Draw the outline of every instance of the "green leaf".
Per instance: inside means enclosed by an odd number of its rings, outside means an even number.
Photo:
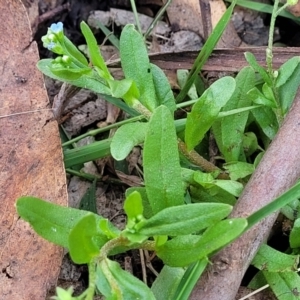
[[[278,89],[279,99],[281,104],[281,108],[284,114],[288,111],[291,105],[295,98],[298,88],[300,84],[300,56],[292,58],[282,65],[279,69],[279,74],[276,82],[276,86]]]
[[[254,172],[255,168],[253,164],[251,164],[244,162],[231,162],[233,163],[228,163],[223,165],[224,169],[228,171],[229,175],[232,180],[237,180],[241,178],[245,178],[246,176],[250,175]]]
[[[249,98],[253,101],[253,103],[261,105],[272,108],[276,108],[277,106],[277,105],[274,99],[270,99],[265,96],[258,88],[254,87],[248,93]]]
[[[72,81],[80,79],[83,75],[88,75],[92,74],[92,70],[89,68],[80,68],[82,69],[76,68],[58,67],[52,64],[50,65],[51,71],[52,73],[60,78],[60,80],[65,80]]]
[[[157,300],[161,300],[172,299],[176,291],[177,287],[181,280],[185,272],[184,268],[176,268],[165,265],[156,278],[151,287],[151,289],[156,299]]]
[[[113,96],[117,98],[122,98],[131,108],[133,105],[137,100],[140,96],[140,94],[134,81],[125,78],[125,79],[117,81],[118,80],[109,80],[108,82],[110,86],[112,95]]]
[[[250,157],[255,151],[259,149],[259,147],[256,135],[252,132],[247,132],[244,134],[243,141],[243,146],[246,157]]]
[[[112,79],[112,76],[111,76],[109,71],[102,56],[96,40],[94,35],[88,25],[83,21],[80,23],[80,27],[83,34],[87,43],[90,57],[91,61],[93,65],[100,68],[103,72],[104,78],[108,79]]]
[[[90,90],[100,94],[106,94],[110,95],[111,93],[110,89],[100,81],[93,77],[88,76],[84,73],[80,78],[76,79],[70,79],[62,78],[57,75],[53,73],[51,66],[53,60],[51,59],[41,59],[37,64],[37,68],[44,74],[51,78],[69,83],[75,86],[87,89],[91,89]]]
[[[235,205],[236,203],[236,198],[231,194],[217,186],[213,185],[214,186],[206,186],[204,187],[200,185],[198,186],[190,186],[190,192],[192,199],[193,197],[193,202],[199,202],[201,203],[206,202],[219,203],[223,203],[231,205]]]
[[[228,244],[234,240],[242,234],[247,226],[247,220],[243,218],[236,218],[234,219],[229,219],[223,220],[212,226],[207,229],[203,234],[197,246],[199,249],[199,259],[208,255],[220,249]]]
[[[118,128],[112,139],[110,146],[111,156],[112,154],[113,158],[119,161],[125,159],[130,153],[134,146],[138,145],[144,142],[145,137],[148,127],[148,123],[136,122],[134,123],[125,124]]]
[[[253,109],[251,112],[259,125],[267,137],[272,140],[275,136],[279,128],[279,127],[276,116],[272,109],[268,107],[258,107],[260,108]]]
[[[136,191],[135,191],[129,195],[125,200],[124,205],[124,210],[127,216],[127,228],[133,228],[141,219],[143,215],[143,208],[141,195]]]
[[[251,264],[252,264],[257,268],[264,271],[273,272],[296,272],[299,261],[299,255],[289,255],[276,250],[265,244],[263,244],[260,248],[254,259]]]
[[[129,273],[123,270],[118,263],[105,258],[98,265],[96,269],[96,285],[100,292],[103,293],[106,299],[139,300],[156,300],[151,290],[141,281]]]
[[[127,24],[122,31],[120,39],[120,54],[122,69],[126,79],[132,79],[136,84],[141,96],[139,99],[143,105],[147,107],[151,112],[157,107],[157,103],[155,94],[155,90],[152,76],[152,72],[146,47],[142,36],[134,29],[134,25]]]
[[[178,236],[168,241],[162,245],[156,248],[156,253],[158,257],[162,259],[165,264],[172,267],[184,267],[200,259],[199,254],[199,249],[198,245],[202,236],[194,235],[185,235],[183,236]]]
[[[126,190],[125,195],[127,197],[132,193],[135,191],[136,191],[141,195],[142,199],[143,210],[143,214],[145,218],[149,218],[153,216],[153,213],[147,196],[146,189],[145,187],[131,187]]]
[[[259,271],[251,280],[247,287],[254,290],[254,289],[258,289],[265,285],[267,285],[267,282],[261,271]]]
[[[256,59],[252,52],[245,52],[245,56],[246,60],[249,64],[255,71],[259,73],[265,82],[266,83],[270,86],[272,86],[272,81],[269,75],[265,69],[260,65],[259,64]]]
[[[278,88],[286,84],[291,78],[297,69],[299,65],[300,61],[300,56],[295,56],[290,59],[283,64],[281,66],[278,71],[278,76],[276,80],[276,87]]]
[[[300,205],[300,201],[297,199],[295,199],[295,200],[289,203],[285,206],[282,208],[281,208],[280,212],[286,217],[291,220],[295,220],[299,217],[298,216]]]
[[[298,218],[294,223],[294,225],[290,233],[289,240],[291,248],[300,248],[300,218]]]
[[[299,275],[295,272],[284,272],[280,273],[272,272],[262,271],[263,274],[275,295],[279,300],[299,300],[300,298],[299,294],[300,290],[300,279]]]
[[[243,189],[243,185],[240,183],[236,181],[230,180],[220,180],[214,179],[211,175],[211,174],[200,172],[202,171],[195,171],[194,174],[194,181],[206,188],[210,188],[215,185],[226,191],[231,194],[237,197],[239,196]]]
[[[192,150],[203,138],[205,134],[209,129],[217,118],[219,113],[221,109],[231,97],[235,89],[235,80],[231,77],[226,76],[218,80],[211,85],[203,94],[193,106],[191,112],[187,117],[185,135],[185,141],[187,145],[188,150]]]
[[[177,80],[180,87],[181,88],[183,88],[187,81],[189,73],[189,71],[184,69],[181,69],[177,70]],[[190,88],[186,95],[188,95],[190,99],[195,99],[199,98],[195,84],[193,84]]]
[[[156,248],[156,253],[167,265],[175,267],[181,267],[186,266],[217,251],[238,237],[243,232],[247,225],[247,220],[240,218],[238,219],[229,219],[221,221],[207,229],[202,236],[190,235],[178,236],[168,241],[161,246]]]
[[[108,240],[105,234],[101,233],[97,224],[97,219],[94,214],[91,213],[81,218],[70,232],[68,241],[69,247],[70,255],[72,259],[75,263],[80,264],[89,263],[95,256],[99,255],[100,249]]]
[[[150,236],[159,235],[171,235],[175,236],[180,235],[185,235],[197,232],[214,224],[228,216],[232,209],[232,206],[226,204],[208,203],[199,203],[195,204],[183,205],[166,208],[156,214],[151,218],[145,221],[139,226],[139,224],[136,226],[139,233]]]
[[[78,49],[66,36],[64,36],[62,45],[64,49],[64,54],[68,55],[69,57],[73,58],[72,60],[76,59],[75,60],[74,62],[80,67],[84,67],[88,66],[88,62],[84,55]]]
[[[89,212],[68,207],[61,206],[33,197],[25,196],[18,199],[16,203],[17,212],[24,220],[30,223],[30,224],[38,234],[52,243],[68,248],[68,239],[70,231],[76,226],[77,222],[85,216],[90,214]],[[99,221],[104,218],[100,216],[95,216]]]
[[[226,162],[243,160],[241,161],[246,161],[245,155],[243,149],[243,137],[248,118],[249,111],[245,111],[229,116],[217,120],[212,126],[214,135],[219,148],[225,158]],[[222,113],[236,109],[246,107],[251,105],[251,101],[247,94],[247,92],[255,85],[255,73],[251,67],[244,67],[235,78],[236,84],[235,90],[232,96],[222,109]]]
[[[167,207],[184,204],[184,195],[183,184],[181,178],[181,167],[180,167],[176,133],[174,123],[174,121],[168,108],[164,106],[159,106],[154,112],[151,118],[150,118],[148,131],[145,138],[143,156],[144,178],[148,199],[154,214]]]
[[[169,81],[165,74],[159,67],[155,65],[150,63],[155,91],[158,102],[158,106],[160,105],[164,105],[169,108],[172,114],[176,109],[176,104],[172,89],[171,88]]]
[[[79,205],[79,209],[89,211],[94,213],[97,214],[96,199],[96,187],[97,179],[94,179],[93,183],[92,184],[88,189],[82,198]]]

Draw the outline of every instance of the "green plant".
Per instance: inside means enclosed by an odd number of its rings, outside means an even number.
[[[89,267],[89,288],[79,297],[72,297],[72,289],[67,290],[57,289],[57,299],[93,299],[95,292],[99,292],[109,299],[186,299],[209,261],[210,256],[236,238],[267,215],[283,207],[300,196],[299,184],[264,208],[247,218],[226,219],[263,152],[276,133],[292,102],[299,84],[299,58],[293,58],[276,71],[272,70],[272,49],[270,44],[267,54],[268,71],[259,66],[251,52],[245,54],[250,66],[242,69],[235,78],[227,76],[219,79],[193,101],[193,106],[186,119],[174,120],[174,113],[178,106],[168,81],[162,70],[150,63],[143,38],[131,24],[123,29],[120,39],[120,55],[124,80],[114,80],[101,55],[95,38],[87,24],[81,22],[81,29],[88,46],[90,61],[64,36],[62,23],[52,24],[43,40],[44,46],[60,56],[54,59],[43,59],[38,64],[38,68],[48,76],[101,94],[108,100],[119,106],[134,117],[123,122],[112,139],[99,142],[83,149],[65,150],[65,164],[70,168],[85,161],[83,151],[89,151],[89,160],[110,153],[117,160],[124,160],[135,145],[143,144],[143,163],[144,187],[127,189],[124,209],[128,219],[124,230],[117,229],[109,221],[94,213],[55,205],[33,197],[22,197],[17,200],[17,211],[22,218],[30,223],[37,233],[52,242],[69,249],[72,260],[79,264],[87,263]],[[123,269],[109,257],[131,249],[144,249],[154,251],[165,265],[151,289]],[[202,50],[177,99],[183,101],[195,82],[199,70],[215,46],[229,19],[235,3],[233,3],[225,14]],[[208,161],[205,151],[209,129],[213,132],[221,155],[225,163],[216,165]],[[290,243],[298,252],[299,244],[297,234],[299,227],[297,222]],[[258,137],[264,142],[259,146]],[[101,145],[103,153],[97,153]],[[191,102],[183,102],[182,107]],[[252,127],[256,132],[247,130]]]

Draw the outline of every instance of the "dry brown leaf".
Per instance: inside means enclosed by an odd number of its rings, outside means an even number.
[[[66,185],[61,146],[56,121],[51,120],[53,116],[49,109],[47,96],[42,75],[36,68],[36,64],[39,58],[36,43],[31,43],[31,33],[30,26],[24,6],[20,0],[5,0],[0,2],[0,19],[5,21],[0,21],[0,78],[0,135],[1,139],[0,150],[0,220],[0,300],[7,300],[36,300],[45,299],[47,291],[51,286],[55,285],[62,257],[62,249],[44,240],[35,234],[28,224],[17,216],[14,204],[17,198],[23,195],[31,195],[45,199],[61,205],[67,205]],[[16,115],[10,114],[23,113]],[[30,113],[23,112],[34,111]]]

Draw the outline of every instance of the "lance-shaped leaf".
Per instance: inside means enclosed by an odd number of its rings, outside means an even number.
[[[174,121],[168,108],[164,106],[159,106],[154,112],[151,118],[150,118],[148,131],[145,138],[143,156],[144,178],[148,199],[154,214],[167,207],[184,204],[184,195],[183,184],[181,178],[181,169],[179,161],[179,157],[177,143],[177,139]]]
[[[253,53],[249,52],[245,52],[245,56],[246,60],[253,69],[260,74],[264,81],[270,86],[272,86],[272,82],[271,78],[267,72],[257,61]]]
[[[195,261],[205,257],[213,253],[229,243],[239,236],[243,232],[247,225],[247,220],[240,218],[238,219],[228,219],[221,221],[207,229],[202,236],[190,235],[178,236],[168,241],[164,244],[156,248],[156,253],[167,265],[175,267],[181,267],[186,266]]]
[[[279,73],[278,77],[276,81],[276,86],[278,89],[279,98],[281,105],[282,110],[284,114],[288,111],[296,95],[300,82],[300,57],[297,56],[290,59],[281,66],[278,71]]]
[[[151,218],[141,223],[141,227],[139,227],[139,223],[136,227],[139,233],[150,236],[159,235],[168,235],[172,236],[181,235],[186,235],[197,232],[214,224],[226,217],[231,212],[232,206],[227,204],[209,203],[199,203],[195,204],[183,205],[166,208],[155,215]]]
[[[170,85],[169,81],[164,72],[157,66],[153,64],[150,64],[153,77],[153,79],[156,95],[158,101],[158,105],[164,105],[169,108],[169,110],[173,113],[176,109],[176,104],[173,92]]]
[[[262,272],[270,287],[276,296],[277,299],[284,300],[298,300],[300,297],[299,298],[300,292],[300,279],[299,275],[295,272],[284,272],[280,273],[274,272],[262,271]]]
[[[69,247],[68,241],[69,233],[75,226],[79,220],[85,216],[90,214],[90,212],[73,208],[60,206],[34,197],[25,196],[27,197],[22,197],[17,200],[16,206],[18,214],[33,227],[36,232],[44,238],[51,242],[67,248]],[[100,215],[95,215],[98,221],[103,219]]]
[[[267,107],[258,107],[260,108],[253,109],[251,112],[257,122],[267,137],[272,140],[277,132],[279,127],[277,119],[275,114],[271,108]]]
[[[64,35],[63,40],[62,46],[64,49],[64,54],[65,54],[75,59],[76,64],[80,67],[83,67],[88,66],[88,62],[83,53],[79,51],[79,49],[65,36]]]
[[[118,263],[105,258],[98,265],[96,271],[96,285],[99,291],[108,299],[115,299],[130,300],[134,299],[141,300],[147,299],[148,300],[156,300],[151,290],[141,281],[135,277],[131,274],[123,270]]]
[[[147,107],[152,112],[157,105],[154,85],[152,75],[152,70],[148,56],[147,50],[145,44],[143,37],[135,30],[133,25],[126,25],[123,30],[121,34],[120,41],[120,55],[122,67],[126,79],[132,79],[136,84],[141,96],[139,99],[143,105]]]
[[[92,76],[88,76],[82,73],[80,77],[76,79],[72,78],[73,79],[67,79],[64,74],[61,78],[59,75],[53,73],[51,66],[53,59],[42,59],[44,60],[40,60],[37,64],[37,68],[46,75],[51,78],[69,83],[75,86],[87,89],[89,89],[97,93],[111,95],[111,93],[110,88],[105,85],[105,84],[94,77]]]
[[[224,156],[226,162],[243,160],[246,161],[243,149],[243,137],[248,117],[249,111],[245,111],[240,113],[225,117],[217,120],[213,125],[213,132],[217,143],[220,150]],[[234,109],[246,107],[251,105],[251,101],[249,97],[247,97],[247,92],[255,85],[255,73],[251,67],[244,67],[238,74],[235,79],[236,83],[236,87],[231,99],[223,106],[222,112],[229,111]]]
[[[236,84],[234,78],[227,76],[218,80],[211,85],[203,94],[194,105],[191,112],[187,117],[185,135],[185,141],[189,150],[192,150],[203,138],[205,134],[209,129],[217,118],[221,108],[225,105],[232,95],[235,89]]]
[[[103,58],[100,52],[100,50],[94,35],[88,25],[83,21],[80,23],[80,27],[83,34],[87,43],[90,57],[92,64],[100,69],[103,73],[103,77],[107,79],[112,79],[112,78]]]
[[[260,248],[254,259],[251,264],[252,264],[257,268],[264,271],[273,272],[296,272],[299,261],[299,255],[289,255],[276,250],[265,244],[263,244]]]

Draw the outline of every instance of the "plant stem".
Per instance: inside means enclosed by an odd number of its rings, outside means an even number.
[[[273,72],[273,63],[272,65],[273,57],[273,52],[272,54],[273,46],[273,40],[274,36],[275,24],[276,19],[282,10],[283,10],[290,5],[287,3],[286,3],[278,9],[279,1],[280,0],[274,0],[274,3],[273,10],[270,23],[269,36],[268,42],[268,46],[266,50],[266,61],[268,69],[268,71],[271,77],[274,79]]]
[[[96,258],[92,259],[88,266],[89,272],[89,284],[88,288],[86,292],[87,292],[85,299],[86,300],[93,300],[95,292],[96,278]]]
[[[229,178],[227,174],[223,172],[222,171],[222,170],[207,160],[200,155],[194,150],[188,151],[186,147],[186,145],[182,140],[178,139],[178,147],[180,152],[191,162],[200,167],[205,171],[208,172],[219,171],[220,173],[217,178],[222,179],[227,179]]]
[[[94,136],[100,133],[105,132],[111,129],[113,129],[117,127],[120,127],[121,125],[130,123],[142,120],[145,117],[142,115],[134,117],[125,120],[109,125],[102,128],[92,130],[88,132],[70,140],[62,144],[62,147],[65,147],[78,141],[86,137],[90,136]]]

